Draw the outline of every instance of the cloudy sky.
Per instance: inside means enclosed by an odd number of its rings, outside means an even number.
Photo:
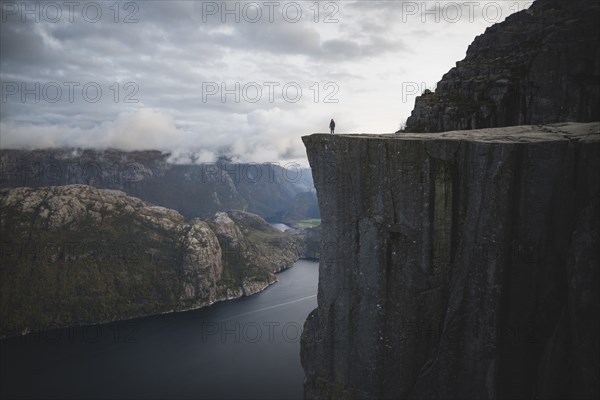
[[[318,1],[226,1],[37,2],[3,1],[0,27],[0,75],[2,98],[0,105],[0,148],[89,147],[131,150],[156,149],[170,152],[182,162],[191,154],[195,160],[210,162],[217,155],[225,154],[242,161],[302,161],[306,157],[300,136],[315,132],[325,132],[332,117],[337,122],[336,132],[395,132],[411,113],[416,95],[426,88],[433,89],[444,73],[465,56],[468,45],[489,26],[530,5],[531,1]]]

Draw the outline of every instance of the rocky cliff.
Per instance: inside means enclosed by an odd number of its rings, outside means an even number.
[[[153,205],[119,191],[93,188],[85,185],[68,185],[52,187],[0,189],[0,260],[0,337],[50,327],[95,323],[200,307],[221,300],[253,294],[276,281],[275,272],[291,266],[297,258],[297,251],[292,239],[272,227],[257,215],[239,211],[220,212],[210,221],[195,219],[187,221],[177,211]]]
[[[599,398],[599,355],[600,175],[600,123],[572,124],[543,125],[428,134],[382,135],[337,135],[317,134],[303,137],[315,180],[322,220],[322,234],[318,305],[306,321],[301,344],[302,364],[306,374],[305,397],[339,399],[378,398],[458,398],[465,399],[534,398]]]
[[[415,108],[406,123],[406,132],[433,132],[533,124],[543,124],[568,121],[587,122],[600,120],[600,3],[595,0],[564,1],[560,0],[537,0],[530,8],[507,17],[505,21],[489,28],[469,46],[466,57],[447,73],[437,85],[435,92],[427,91],[416,99]]]
[[[211,219],[216,212],[236,209],[248,211],[269,219],[280,220],[294,202],[297,195],[312,190],[312,178],[309,169],[293,168],[287,169],[275,164],[266,163],[262,164],[235,163],[222,159],[215,162],[179,165],[169,162],[169,154],[153,151],[126,152],[115,150],[104,151],[72,149],[20,150],[3,149],[0,153],[0,187],[37,187],[74,184],[85,184],[100,188],[121,190],[128,194],[157,205],[173,209],[179,212],[187,219],[196,218]],[[312,204],[316,209],[316,199],[312,198]]]
[[[210,223],[219,240],[223,253],[224,263],[229,267],[223,277],[223,281],[231,282],[231,286],[238,286],[241,291],[237,296],[253,294],[262,290],[276,280],[274,274],[291,266],[299,258],[295,240],[288,235],[275,229],[257,215],[239,211],[231,211],[227,213],[219,211]]]
[[[291,234],[296,241],[300,258],[316,260],[320,259],[321,225],[297,230]]]

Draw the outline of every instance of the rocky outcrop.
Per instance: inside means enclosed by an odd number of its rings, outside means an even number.
[[[406,123],[406,132],[434,132],[534,124],[544,124],[567,121],[587,122],[600,120],[600,31],[598,24],[600,17],[600,3],[595,0],[564,1],[560,0],[537,0],[530,8],[507,17],[505,21],[489,28],[469,46],[466,57],[447,73],[437,85],[435,92],[427,91],[416,99],[415,107]]]
[[[0,337],[50,327],[96,323],[205,306],[221,300],[253,294],[276,281],[275,272],[288,267],[297,259],[297,250],[288,235],[278,231],[256,215],[239,211],[217,214],[216,220],[207,222],[197,219],[186,222],[181,214],[174,210],[156,206],[116,190],[97,189],[85,184],[35,188],[0,189],[1,248],[0,285]],[[237,248],[224,247],[230,231],[236,234]],[[220,226],[221,220],[227,220],[227,225]],[[254,245],[257,236],[263,241]]]
[[[290,267],[298,258],[296,243],[290,236],[272,227],[257,215],[238,211],[231,211],[227,213],[218,211],[210,224],[217,236],[223,252],[224,263],[228,268],[223,280],[234,283],[242,281],[241,290],[244,295],[250,295],[262,290],[277,280],[274,274]]]
[[[318,226],[298,229],[290,234],[296,239],[298,248],[299,258],[317,260],[320,258],[321,227],[319,224]]]
[[[312,190],[312,178],[308,169],[294,168],[287,169],[275,164],[266,163],[260,164],[236,163],[221,159],[213,163],[175,164],[169,162],[169,154],[153,151],[126,152],[115,150],[103,151],[72,149],[20,150],[2,149],[0,153],[0,187],[37,187],[74,184],[84,184],[100,188],[121,190],[128,194],[157,205],[173,209],[179,212],[187,219],[195,218],[210,219],[216,212],[237,209],[258,214],[265,218],[279,219],[287,212],[297,194]],[[313,195],[312,204],[316,208],[316,200]]]
[[[435,398],[488,399],[511,398],[599,398],[599,353],[600,177],[600,124],[564,124],[545,126],[528,126],[428,134],[382,135],[335,135],[317,134],[303,137],[316,185],[322,220],[322,237],[317,308],[309,316],[305,324],[301,346],[306,398],[403,398],[414,399]]]
[[[222,251],[217,237],[207,222],[197,219],[193,219],[185,229],[185,233],[183,237],[183,244],[185,251],[183,257],[182,267],[183,273],[183,292],[182,299],[194,302],[194,299],[209,299],[210,304],[223,296],[215,283],[220,281],[223,272],[222,257]],[[195,306],[203,305],[201,302]]]

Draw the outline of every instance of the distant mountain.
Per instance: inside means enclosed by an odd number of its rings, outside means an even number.
[[[320,219],[320,213],[318,205],[316,192],[312,191],[298,193],[295,197],[294,200],[282,218],[284,223],[292,224],[296,221],[306,219]]]
[[[295,241],[288,235],[272,227],[259,216],[241,211],[219,212],[207,222],[196,218],[188,221],[177,211],[157,206],[115,190],[98,189],[84,184],[34,188],[0,189],[0,337],[46,328],[96,323],[201,307],[218,301],[256,293],[277,280],[274,273],[291,266],[299,258]]]
[[[435,92],[427,91],[416,99],[415,107],[406,123],[406,132],[436,132],[561,122],[591,122],[600,120],[600,3],[596,0],[538,0],[530,8],[507,17],[504,22],[491,26],[469,46],[466,57],[447,73],[437,85]]]
[[[117,189],[151,203],[176,210],[186,218],[211,218],[216,212],[236,209],[248,211],[270,220],[277,220],[288,211],[298,194],[312,190],[312,179],[309,169],[286,169],[278,165],[269,163],[260,164],[236,163],[221,159],[214,163],[182,165],[169,163],[169,155],[156,151],[125,152],[116,150],[103,151],[67,149],[48,149],[44,150],[0,150],[0,187],[39,187],[51,185],[84,184],[100,188]],[[317,206],[315,197],[313,206]]]

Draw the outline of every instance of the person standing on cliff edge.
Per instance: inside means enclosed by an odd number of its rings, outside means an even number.
[[[329,126],[331,132],[329,133],[334,134],[335,127],[335,123],[333,119],[331,119]]]

